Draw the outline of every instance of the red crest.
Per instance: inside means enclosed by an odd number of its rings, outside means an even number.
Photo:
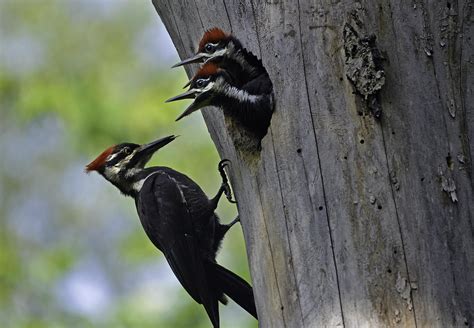
[[[229,37],[229,35],[224,32],[220,29],[216,27],[215,27],[206,31],[201,39],[199,43],[199,47],[198,52],[203,52],[204,48],[207,43],[217,43]]]
[[[198,70],[193,79],[194,80],[201,77],[205,77],[216,74],[219,70],[219,66],[214,63],[210,62],[205,64]]]
[[[105,163],[106,160],[110,154],[114,151],[115,147],[115,145],[108,148],[102,152],[99,156],[86,166],[85,170],[86,172],[95,171],[99,170]]]

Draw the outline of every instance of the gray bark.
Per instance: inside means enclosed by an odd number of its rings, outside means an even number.
[[[473,1],[370,1],[246,0],[236,1],[154,0],[154,4],[182,58],[190,57],[205,29],[216,26],[233,33],[250,50],[261,58],[274,84],[276,110],[259,156],[251,157],[235,149],[221,113],[217,108],[207,108],[203,114],[211,136],[221,156],[232,161],[231,180],[238,202],[261,327],[373,326],[442,327],[474,325],[474,288],[473,167],[471,156],[474,152],[473,37]],[[376,46],[383,57],[383,75],[375,78],[370,63],[372,51],[363,38],[373,33],[376,37]],[[382,118],[376,120],[367,108],[369,98],[378,96]],[[345,26],[352,27],[356,34],[344,37]],[[346,53],[355,44],[354,55]],[[196,67],[187,67],[190,75]]]

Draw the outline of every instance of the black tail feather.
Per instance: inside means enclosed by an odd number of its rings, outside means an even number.
[[[207,262],[210,264],[207,265],[210,275],[219,289],[233,300],[255,318],[258,319],[257,314],[252,287],[244,280],[232,272],[214,262]]]

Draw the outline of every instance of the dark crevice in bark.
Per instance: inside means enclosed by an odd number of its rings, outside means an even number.
[[[460,50],[459,59],[460,71],[459,78],[460,96],[460,100],[462,115],[462,123],[461,128],[463,132],[464,130],[464,135],[461,141],[462,143],[462,148],[463,152],[467,152],[468,162],[467,167],[471,182],[471,186],[474,188],[473,155],[471,151],[471,145],[474,141],[469,139],[469,134],[470,128],[474,130],[474,126],[469,127],[468,120],[467,107],[465,94],[467,93],[467,85],[463,85],[464,78],[465,72],[463,65],[464,45],[470,37],[465,37],[460,42]],[[465,19],[471,17],[473,9],[472,2],[466,1],[463,8],[460,6],[458,6],[459,10],[459,17],[461,17],[460,30],[462,34],[467,36],[469,33],[464,33]],[[461,14],[466,13],[465,17]]]
[[[304,323],[303,319],[304,317],[302,308],[298,282],[293,262],[292,260],[290,264],[293,275],[293,278],[295,282],[295,290],[297,295],[299,308],[300,309],[301,319],[304,328]],[[272,142],[274,158],[275,160],[275,166],[278,177],[278,184],[280,191],[281,202],[285,207],[285,200],[284,196],[282,192],[282,188],[281,181],[277,164],[277,158],[275,150],[274,143]],[[288,218],[286,212],[287,211],[283,211],[284,215],[287,239],[288,241],[288,247],[291,260],[293,257],[290,235],[290,230],[288,226]],[[272,141],[273,139],[273,133],[272,135]]]
[[[402,244],[403,258],[405,265],[407,276],[408,283],[411,289],[412,281],[410,274],[410,268],[408,262],[405,241],[400,217],[399,212],[399,205],[397,202],[395,193],[397,192],[394,189],[400,188],[398,184],[395,185],[389,180],[392,199],[394,204],[395,212],[401,243]],[[382,120],[382,124],[380,125],[382,136],[382,142],[384,149],[386,163],[389,177],[390,177],[390,172],[396,172],[396,168],[392,166],[389,160],[388,155],[388,144],[387,146]],[[392,34],[395,40],[397,40],[397,37],[395,27],[395,22],[393,18],[392,9],[390,2],[389,1],[388,6],[390,17],[390,25]],[[413,315],[415,327],[418,327],[416,311],[416,308],[412,292],[410,292],[410,300],[413,307]],[[395,47],[397,51],[393,55],[397,63],[397,67],[400,67],[400,63],[398,53],[399,48],[397,42]],[[398,78],[399,85],[401,82]]]
[[[230,33],[233,33],[233,29],[232,24],[229,13],[227,7],[225,0],[223,0],[223,3],[227,18],[229,22],[230,29]]]
[[[180,29],[177,27],[179,26],[176,20],[176,19],[175,15],[173,11],[171,11],[173,20],[175,27],[175,29],[178,34],[179,39],[181,42],[183,51],[185,51],[186,47],[185,47],[183,39],[180,33]],[[170,7],[170,5],[169,0],[166,2],[168,3],[168,7]]]
[[[254,18],[255,30],[257,37],[257,43],[259,51],[259,57],[262,58],[262,54],[260,40],[260,36],[258,28],[256,13],[255,8],[253,1],[254,0],[250,0],[250,2],[252,10],[253,18]]]
[[[271,244],[271,240],[267,225],[267,218],[262,210],[262,214],[263,218],[262,219],[267,237],[269,248],[272,264],[272,266],[275,278],[275,283],[276,285],[279,298],[280,310],[281,308],[282,312],[283,326],[286,327],[286,322],[284,312],[283,313],[284,305],[282,300],[281,291],[278,279],[277,271],[274,258],[274,252]],[[258,192],[259,198],[260,203],[261,201],[261,194],[260,194],[262,190],[261,185],[258,178],[256,179],[257,183]]]
[[[398,205],[396,199],[395,193],[396,185],[395,185],[389,181],[391,193],[391,195],[395,210],[395,214],[401,243],[402,245],[403,259],[405,266],[407,277],[408,283],[411,289],[412,284],[412,280],[410,276],[405,243],[402,230],[401,222],[398,209]],[[385,137],[384,133],[383,124],[380,125],[382,137],[382,142],[384,150],[386,164],[387,166],[388,175],[390,178],[390,172],[394,172],[396,172],[394,167],[391,171],[391,170],[387,153],[387,145],[385,141]],[[415,303],[414,302],[412,293],[410,290],[410,300],[412,305],[415,327],[418,327],[416,315]]]
[[[271,244],[271,240],[269,232],[267,225],[267,218],[264,212],[262,210],[262,219],[264,227],[265,232],[267,236],[268,245],[272,264],[273,272],[278,293],[279,297],[280,308],[283,309],[283,305],[280,288],[278,281],[277,269],[276,268],[274,256],[274,252],[273,248]],[[256,179],[257,185],[258,193],[258,202],[263,209],[261,194],[262,189],[259,182],[259,178]],[[226,10],[227,18],[232,31],[232,25],[229,14],[228,14],[226,5],[224,0],[224,6]],[[284,322],[284,326],[286,326],[284,314],[282,317]],[[260,49],[260,43],[258,39],[257,41]],[[255,18],[255,12],[254,14],[254,20]],[[261,50],[260,52],[260,58],[261,56]],[[197,8],[198,12],[200,10]],[[202,25],[202,20],[201,23]],[[204,30],[204,25],[203,28]]]
[[[194,0],[195,8],[196,6],[196,11],[198,15],[199,20],[201,24],[203,30],[205,30],[205,28],[200,14],[198,4],[197,6],[196,0]]]
[[[339,302],[340,310],[342,321],[342,325],[345,326],[344,316],[340,286],[339,276],[334,248],[334,244],[330,220],[328,210],[327,198],[325,189],[324,180],[322,169],[317,135],[313,116],[311,112],[311,103],[309,94],[309,89],[307,80],[306,67],[303,44],[302,40],[301,23],[301,10],[300,1],[298,0],[298,16],[299,32],[300,46],[302,51],[303,75],[305,83],[308,105],[310,110],[311,124],[313,128],[313,133],[315,141],[316,153],[317,161],[318,159],[319,172],[321,179],[322,190],[324,202],[324,206],[326,209],[326,216],[328,231],[330,239],[332,257],[335,270],[337,287]]]
[[[272,146],[273,154],[273,159],[275,163],[275,167],[277,175],[278,181],[279,191],[282,201],[284,198],[282,191],[280,177],[278,171],[278,167],[274,143],[273,133],[271,125],[269,125],[267,133],[270,137],[270,142]],[[261,48],[260,37],[259,32],[257,26],[258,26],[255,8],[253,1],[251,0],[250,3],[251,3],[252,11],[253,16],[256,28],[257,39],[257,43],[259,51],[259,58],[262,58],[262,53]],[[286,328],[285,312],[283,311],[284,307],[281,296],[281,293],[277,277],[276,275],[276,282],[278,290],[282,312],[282,317],[284,321],[284,325]],[[272,254],[272,263],[275,269],[273,257],[273,251]],[[285,221],[287,221],[287,217],[285,212]],[[263,191],[259,188],[259,193]],[[288,237],[288,228],[287,230],[287,239]],[[291,248],[290,251],[291,253]]]
[[[265,232],[267,235],[268,246],[270,251],[270,255],[272,260],[273,275],[275,276],[275,284],[277,288],[280,306],[280,310],[281,308],[283,311],[284,305],[281,296],[280,285],[279,287],[278,281],[278,277],[276,268],[275,263],[275,256],[273,255],[273,251],[272,244],[270,240],[270,235],[268,231],[267,222],[267,218],[265,215],[264,211],[262,209],[262,218],[263,224],[265,228]],[[258,177],[256,180],[257,182],[258,194],[260,205],[262,202],[262,196],[260,193],[262,189],[260,186],[260,184]],[[286,322],[284,313],[282,310],[283,326],[286,327]]]

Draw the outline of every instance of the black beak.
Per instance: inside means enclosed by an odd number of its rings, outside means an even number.
[[[188,81],[183,87],[183,89],[188,88],[186,87],[190,86],[191,82],[192,84],[192,79]]]
[[[179,121],[180,120],[184,117],[189,115],[194,112],[206,106],[212,105],[211,104],[211,94],[210,96],[207,92],[199,95],[186,109],[175,121]]]
[[[203,61],[204,58],[205,60],[206,55],[202,53],[197,53],[197,54],[189,58],[185,59],[178,63],[172,66],[172,68],[178,67],[184,65],[192,63],[195,63]]]
[[[135,161],[139,161],[143,160],[148,161],[154,153],[175,139],[177,136],[172,135],[157,140],[147,144],[141,145],[138,149],[134,157]]]
[[[186,99],[192,99],[196,98],[196,95],[199,91],[195,89],[191,89],[179,95],[166,100],[166,103],[179,100]]]
[[[170,102],[178,100],[187,99],[191,99],[196,98],[179,117],[174,121],[179,121],[184,117],[189,115],[193,112],[200,109],[210,104],[210,96],[209,92],[201,93],[201,90],[191,89],[179,95],[169,99],[165,102]]]

